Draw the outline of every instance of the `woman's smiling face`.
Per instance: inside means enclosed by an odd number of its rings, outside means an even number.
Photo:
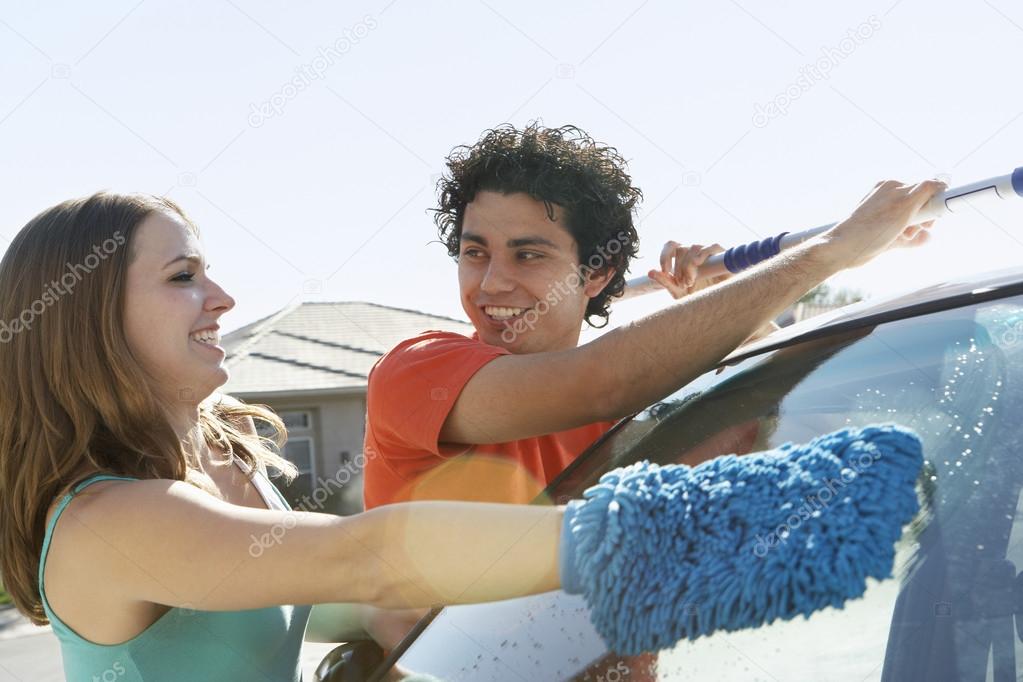
[[[133,234],[131,242],[132,256],[127,269],[124,308],[125,333],[130,350],[157,382],[157,389],[163,399],[182,405],[196,405],[227,381],[229,374],[223,363],[226,353],[219,345],[220,340],[218,318],[235,306],[235,301],[207,275],[207,265],[197,235],[182,217],[168,212],[156,211],[147,217]]]

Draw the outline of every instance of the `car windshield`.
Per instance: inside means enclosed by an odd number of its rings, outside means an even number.
[[[869,581],[863,598],[801,618],[738,632],[714,634],[648,655],[620,658],[609,652],[590,624],[584,600],[558,592],[498,603],[445,609],[399,659],[399,667],[447,680],[630,680],[827,680],[859,682],[866,680],[1015,680],[1023,670],[1023,604],[1023,575],[1015,567],[1023,562],[1023,510],[1019,507],[1023,476],[1021,400],[1023,396],[1023,297],[991,301],[838,333],[759,355],[708,373],[626,423],[590,449],[547,490],[557,503],[578,496],[610,469],[644,459],[656,462],[695,464],[725,453],[746,453],[801,442],[842,427],[892,421],[914,429],[923,440],[926,461],[917,485],[922,509],[898,542],[893,580]]]

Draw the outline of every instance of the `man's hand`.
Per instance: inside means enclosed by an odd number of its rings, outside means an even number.
[[[676,299],[686,296],[729,279],[733,274],[727,273],[707,278],[698,279],[698,269],[711,256],[725,251],[718,243],[705,247],[699,244],[684,248],[674,241],[668,241],[661,251],[661,270],[649,270],[648,276],[662,286]],[[742,345],[758,340],[781,328],[774,323],[768,322],[746,339]]]
[[[823,235],[821,239],[839,250],[839,257],[844,267],[855,267],[865,264],[882,252],[894,247],[917,246],[925,243],[929,235],[927,231],[933,224],[933,220],[916,225],[911,224],[918,211],[936,194],[948,188],[945,183],[935,180],[927,180],[915,185],[908,185],[892,180],[878,183],[847,218]]]
[[[709,246],[695,245],[684,247],[674,241],[668,241],[663,247],[660,258],[661,270],[649,270],[648,276],[663,287],[677,300],[700,290],[726,280],[732,275],[728,273],[698,280],[698,269],[711,256],[725,251],[718,243]]]
[[[928,230],[932,227],[935,221],[934,219],[915,225],[908,227],[889,247],[889,249],[902,248],[913,248],[921,246],[927,243],[930,238],[930,234]]]

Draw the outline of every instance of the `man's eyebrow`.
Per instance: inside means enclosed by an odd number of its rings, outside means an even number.
[[[173,259],[163,266],[165,269],[176,263],[180,261],[185,260],[192,262],[198,265],[201,263],[201,257],[196,254],[181,254]]]
[[[507,246],[510,248],[515,248],[525,246],[546,246],[555,250],[560,250],[557,244],[545,238],[538,236],[531,236],[527,237],[524,237],[507,240]]]
[[[526,246],[545,246],[555,250],[560,250],[559,246],[550,240],[540,236],[527,236],[507,240],[506,245],[509,248],[516,248]],[[463,232],[461,236],[461,240],[476,243],[485,246],[489,245],[486,238],[481,235],[470,232]]]

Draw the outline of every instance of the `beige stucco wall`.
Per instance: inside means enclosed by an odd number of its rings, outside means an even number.
[[[312,412],[312,428],[309,435],[313,438],[316,470],[313,479],[313,495],[305,510],[345,514],[356,513],[362,509],[362,477],[360,467],[365,425],[365,392],[353,394],[279,397],[275,396],[237,395],[246,402],[266,404],[278,413],[287,410],[304,410]],[[348,452],[350,460],[347,465],[342,463],[342,452]],[[307,434],[296,430],[294,436]]]

